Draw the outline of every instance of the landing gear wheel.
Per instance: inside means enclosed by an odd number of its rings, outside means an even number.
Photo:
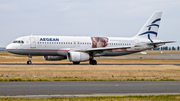
[[[92,65],[97,65],[97,61],[96,60],[92,60]]]
[[[89,63],[89,64],[96,65],[97,65],[97,61],[95,60],[91,60]]]
[[[31,61],[27,61],[27,64],[32,64],[32,62]]]
[[[27,62],[28,65],[32,64],[31,59],[32,59],[32,55],[28,55],[28,59],[29,59]]]
[[[91,61],[90,59],[89,64],[92,64],[92,60]]]
[[[80,62],[73,62],[73,64],[80,64]]]

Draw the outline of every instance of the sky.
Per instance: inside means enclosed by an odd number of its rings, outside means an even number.
[[[152,14],[156,11],[161,11],[163,12],[157,38],[164,41],[177,41],[176,43],[166,44],[169,46],[180,46],[180,30],[180,0],[0,0],[0,47],[4,47],[13,42],[17,38],[22,36],[33,35],[41,35],[64,36],[96,36],[119,37],[132,37],[136,35],[142,27]]]

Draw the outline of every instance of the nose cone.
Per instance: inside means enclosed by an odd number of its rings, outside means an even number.
[[[13,50],[12,44],[10,44],[6,46],[6,49],[9,53],[12,49]]]

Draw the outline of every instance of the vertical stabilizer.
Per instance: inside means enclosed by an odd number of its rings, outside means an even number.
[[[157,37],[159,26],[161,19],[162,12],[154,12],[152,15],[145,24],[142,28],[134,38],[143,39],[141,38],[151,40],[149,41],[153,43],[153,39],[155,39]]]

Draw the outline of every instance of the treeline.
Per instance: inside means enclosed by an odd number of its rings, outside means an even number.
[[[171,46],[167,47],[169,46],[166,46],[162,47],[158,47],[151,49],[148,50],[180,50],[180,47],[178,45],[177,47],[173,46],[169,47]]]
[[[0,51],[5,51],[7,49],[4,47],[0,47]]]

